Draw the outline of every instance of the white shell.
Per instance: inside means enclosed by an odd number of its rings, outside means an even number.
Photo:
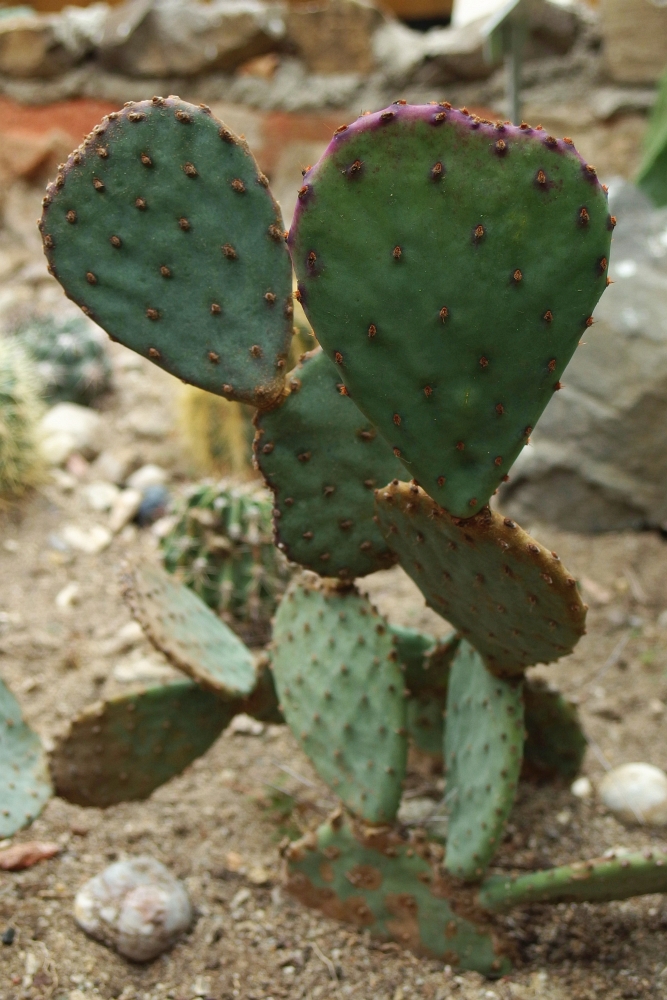
[[[175,879],[164,865],[148,856],[142,856],[115,863],[85,883],[75,896],[74,915],[77,923],[89,935],[113,947],[122,955],[134,961],[148,961],[156,957],[172,945],[189,927],[192,921],[192,907],[185,887]]]
[[[599,784],[599,793],[603,802],[614,816],[622,822],[629,824],[644,824],[654,826],[667,826],[667,775],[660,769],[652,765],[640,762],[633,762],[616,767],[607,773]]]

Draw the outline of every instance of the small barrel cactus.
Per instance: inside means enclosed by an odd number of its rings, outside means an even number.
[[[253,417],[255,412],[253,408],[209,393],[190,385],[183,385],[179,400],[179,430],[187,451],[188,463],[196,475],[217,476],[231,475],[246,478],[254,475],[251,458],[251,449],[254,436]]]
[[[216,483],[196,484],[186,495],[173,528],[162,541],[164,563],[167,570],[174,573],[251,643],[266,641],[270,619],[284,589],[288,574],[286,562],[274,546],[271,520],[272,504],[267,492],[253,484],[233,484],[226,479]]]
[[[40,413],[37,375],[30,360],[20,346],[11,340],[0,338],[0,495],[19,495],[37,483],[41,472],[41,463],[37,446],[37,423]]]
[[[42,392],[49,402],[71,402],[88,406],[111,387],[111,368],[104,346],[91,323],[83,317],[62,319],[50,317],[34,317],[17,331],[20,342],[34,359],[42,382]]]

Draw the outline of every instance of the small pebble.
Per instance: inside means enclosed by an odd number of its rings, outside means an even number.
[[[151,525],[166,515],[169,502],[169,494],[164,485],[158,484],[153,484],[143,488],[141,502],[138,509],[136,517],[137,522],[142,528]]]
[[[161,863],[148,856],[140,856],[113,864],[83,885],[75,896],[74,913],[77,924],[89,935],[116,949],[123,957],[140,962],[152,960],[174,944],[177,939],[190,927],[193,915],[192,908],[186,889]]]
[[[667,826],[667,775],[660,769],[644,762],[634,762],[622,765],[611,770],[604,776],[599,785],[599,793],[603,803],[618,820],[627,824],[644,824],[652,826]]]
[[[168,478],[168,474],[166,470],[154,464],[147,464],[142,466],[127,477],[126,486],[143,491],[149,486],[164,485]]]
[[[234,735],[244,735],[257,737],[262,735],[265,728],[264,724],[246,714],[242,713],[235,716],[229,727],[229,732]]]
[[[128,488],[119,493],[111,509],[109,520],[109,526],[112,532],[115,534],[122,530],[126,525],[134,519],[138,511],[142,501],[142,494],[138,489]]]
[[[592,784],[589,778],[585,776],[581,776],[573,782],[570,788],[571,793],[576,797],[582,799],[586,799],[590,798],[593,792]]]
[[[12,927],[8,927],[2,934],[0,939],[4,946],[9,946],[13,944],[15,938],[16,930]]]

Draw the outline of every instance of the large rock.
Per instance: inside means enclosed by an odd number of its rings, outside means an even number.
[[[171,946],[190,926],[193,915],[191,903],[184,885],[174,878],[164,865],[150,857],[142,856],[115,863],[85,883],[75,896],[74,913],[77,924],[89,935],[116,949],[123,956],[137,962],[150,961]]]
[[[595,324],[581,336],[586,345],[579,348],[563,376],[564,388],[553,396],[531,440],[511,471],[511,482],[501,491],[500,508],[523,523],[548,520],[567,530],[596,531],[655,526],[667,528],[667,209],[656,210],[634,186],[621,182],[610,185],[610,211],[618,217],[609,271],[614,283],[605,291],[595,312]]]
[[[70,67],[74,61],[72,57],[57,39],[50,19],[31,12],[26,8],[20,8],[20,12],[0,17],[0,73],[15,77],[46,77],[55,75]]]
[[[601,26],[604,44],[604,58],[606,69],[613,80],[623,83],[654,83],[661,75],[667,62],[667,6],[658,0],[601,0]]]
[[[131,75],[159,77],[172,75],[189,76],[205,71],[232,70],[250,58],[275,49],[284,33],[283,8],[280,3],[265,3],[260,0],[211,0],[207,4],[194,0],[129,0],[112,10],[106,24],[100,51],[101,60],[106,67]]]
[[[290,9],[286,19],[288,41],[293,44],[310,72],[318,74],[353,73],[369,73],[374,69],[373,35],[383,22],[384,16],[371,0],[316,0],[310,3]]]

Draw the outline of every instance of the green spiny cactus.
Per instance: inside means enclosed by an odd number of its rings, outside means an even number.
[[[19,704],[7,686],[0,679],[0,838],[10,837],[20,829],[30,824],[41,812],[52,793],[45,753],[39,738],[23,719]]]
[[[642,852],[610,851],[603,857],[519,876],[509,877],[505,875],[493,876],[481,885],[479,899],[482,906],[492,912],[502,912],[515,906],[538,902],[600,902],[647,894],[667,892],[667,853],[649,848]]]
[[[541,130],[486,122],[451,107],[396,105],[340,129],[317,164],[305,175],[289,239],[302,304],[326,353],[339,367],[341,381],[411,473],[437,502],[456,516],[467,517],[485,505],[524,446],[576,348],[605,285],[613,221],[594,168],[583,161],[569,141],[558,141]]]
[[[387,827],[367,827],[338,812],[316,831],[289,846],[286,852],[289,872],[288,890],[304,904],[322,910],[325,914],[368,930],[372,936],[395,940],[417,952],[494,978],[509,972],[512,947],[492,916],[534,902],[596,902],[667,891],[667,853],[649,849],[642,853],[610,852],[604,857],[519,876],[493,875],[477,886],[461,884],[441,868],[442,847],[427,840],[422,831],[403,832]]]
[[[373,823],[392,821],[397,813],[407,761],[406,714],[403,679],[388,627],[367,599],[349,587],[312,583],[306,580],[293,582],[276,614],[271,662],[284,717],[320,775],[354,813]]]
[[[49,402],[71,402],[83,405],[90,405],[111,387],[111,366],[104,347],[93,325],[82,317],[60,319],[56,316],[46,317],[36,316],[16,330],[18,339],[35,362],[38,374],[42,384],[42,393]]]
[[[489,917],[476,905],[469,890],[456,886],[438,864],[442,857],[442,847],[427,841],[425,837],[408,839],[391,827],[368,827],[338,813],[312,834],[291,845],[286,852],[289,870],[288,891],[306,905],[316,907],[331,917],[350,922],[379,938],[396,940],[403,946],[453,965],[494,977],[507,973],[510,968],[506,945],[494,934]]]
[[[149,566],[136,567],[125,570],[122,580],[125,598],[136,618],[152,642],[177,668],[182,670],[204,687],[226,700],[246,697],[255,689],[256,673],[251,652],[237,636],[188,588],[181,585],[161,569]]]
[[[165,568],[188,586],[250,644],[259,645],[269,637],[270,621],[289,576],[285,560],[273,545],[271,519],[272,504],[268,494],[255,484],[240,484],[224,480],[218,483],[197,484],[189,489],[178,508],[176,524],[160,543]]]
[[[279,209],[246,144],[235,136],[204,107],[195,107],[173,97],[131,104],[105,118],[70,157],[47,192],[40,226],[51,272],[63,284],[68,295],[113,337],[187,382],[234,400],[265,405],[280,394],[292,329],[291,275]]]
[[[573,577],[569,575],[556,555],[536,542],[514,522],[486,508],[474,517],[463,520],[449,515],[419,487],[396,481],[376,493],[376,508],[380,527],[405,570],[420,588],[429,606],[453,624],[478,650],[494,673],[522,674],[526,667],[539,662],[548,663],[569,654],[584,631],[585,611]]]
[[[666,889],[663,856],[607,858],[516,878],[496,875],[476,886],[456,877],[479,878],[502,831],[520,768],[524,687],[528,764],[569,777],[581,758],[582,744],[575,718],[557,694],[523,683],[525,667],[566,656],[583,632],[585,611],[575,585],[555,556],[485,506],[545,407],[605,285],[612,219],[595,174],[570,147],[536,129],[494,125],[445,106],[409,108],[398,104],[340,130],[319,164],[306,177],[289,243],[300,282],[299,294],[332,366],[336,405],[356,406],[418,481],[378,489],[375,516],[386,547],[420,586],[426,600],[465,637],[452,667],[458,637],[431,649],[429,637],[393,631],[348,584],[296,582],[278,610],[272,659],[283,710],[319,771],[363,821],[338,817],[288,851],[292,889],[306,902],[451,963],[497,976],[509,968],[508,957],[491,931],[490,912],[533,900],[604,899]],[[280,515],[285,482],[296,483],[284,497],[316,497],[305,474],[268,458],[293,436],[299,446],[313,429],[314,448],[335,449],[311,372],[327,372],[323,359],[304,362],[301,402],[312,389],[315,406],[299,408],[299,393],[283,389],[292,315],[288,268],[277,210],[245,147],[203,109],[158,97],[109,117],[70,159],[47,194],[42,231],[49,264],[75,300],[119,338],[185,380],[226,397],[259,405],[260,459],[277,492]],[[234,645],[195,595],[143,571],[129,592],[154,642],[196,679],[220,695],[225,713],[242,710],[280,719],[272,673]],[[444,869],[442,847],[394,823],[410,731],[425,746],[441,734],[448,755],[449,839]],[[286,519],[279,527],[301,560],[314,527]],[[418,713],[429,719],[428,737],[416,733]],[[336,571],[361,572],[347,554]],[[364,419],[348,407],[345,422],[360,428]],[[484,703],[488,695],[504,709],[495,715]]]
[[[21,347],[11,340],[0,337],[0,497],[17,496],[39,483],[43,470],[37,443],[37,426],[41,411],[39,396],[38,379],[33,365]]]
[[[481,879],[498,846],[516,794],[523,754],[524,718],[521,681],[501,679],[490,674],[479,655],[467,642],[462,642],[450,671],[444,744],[446,771],[446,797],[449,819],[445,864],[448,871],[461,878],[472,880]]]
[[[78,805],[105,807],[118,802],[145,799],[156,788],[174,776],[180,774],[188,764],[203,754],[226,727],[235,713],[234,702],[224,702],[213,693],[188,680],[184,680],[129,693],[91,705],[71,721],[68,732],[60,739],[51,755],[51,772],[57,794]]]
[[[322,351],[318,351],[304,358],[289,380],[290,389],[280,406],[256,417],[258,431],[255,446],[257,464],[275,495],[275,527],[277,544],[289,559],[324,576],[352,579],[391,565],[395,561],[374,521],[374,488],[382,486],[402,469],[386,443],[348,397],[340,392],[340,375]]]

